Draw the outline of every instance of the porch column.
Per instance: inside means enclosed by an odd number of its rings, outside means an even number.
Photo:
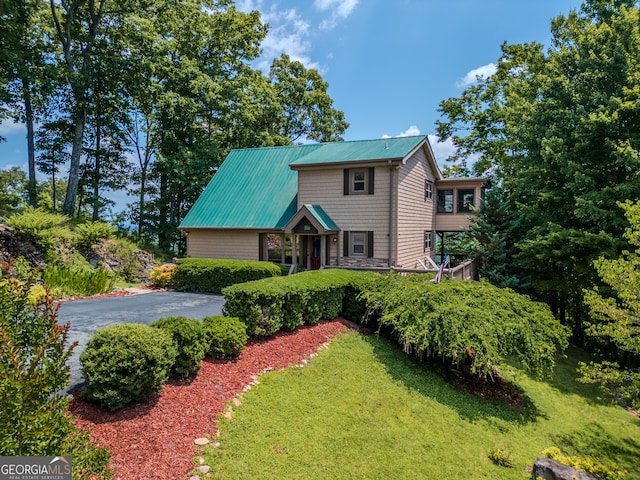
[[[295,233],[292,233],[292,266],[295,266],[297,270],[297,253],[296,248],[297,238]]]

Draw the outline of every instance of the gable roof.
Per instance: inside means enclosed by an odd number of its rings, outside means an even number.
[[[264,229],[283,228],[296,212],[297,206],[297,173],[289,168],[290,163],[320,147],[320,145],[310,144],[281,147],[232,150],[198,199],[186,215],[179,228],[259,228]]]
[[[297,212],[297,168],[306,166],[404,159],[422,145],[429,143],[424,135],[383,139],[244,149],[232,150],[198,199],[184,218],[179,228],[283,229]],[[322,211],[315,211],[313,206],[309,211],[319,220],[323,220]]]
[[[412,136],[382,139],[326,143],[321,145],[322,148],[317,149],[291,163],[292,168],[311,165],[323,165],[339,163],[349,163],[361,161],[366,162],[378,160],[403,159],[421,144],[425,140],[425,136]]]

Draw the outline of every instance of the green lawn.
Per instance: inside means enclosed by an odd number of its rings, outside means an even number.
[[[204,457],[212,472],[206,478],[239,479],[517,479],[531,478],[527,470],[546,447],[556,446],[568,455],[591,455],[602,461],[614,461],[629,472],[624,479],[640,479],[640,421],[629,413],[598,398],[598,389],[575,382],[575,370],[580,352],[571,350],[569,360],[559,362],[554,380],[547,382],[535,381],[516,368],[507,366],[501,368],[503,375],[517,384],[527,395],[529,406],[521,411],[468,393],[442,379],[440,375],[408,358],[396,346],[376,337],[362,337],[354,332],[338,336],[306,366],[265,374],[259,384],[244,394],[242,406],[235,409],[231,420],[221,419],[219,448],[206,448]],[[495,466],[487,456],[494,448],[507,452],[514,468]]]

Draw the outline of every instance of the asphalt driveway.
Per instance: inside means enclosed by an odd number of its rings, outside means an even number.
[[[201,319],[207,316],[222,315],[222,308],[224,304],[224,298],[220,295],[178,292],[152,292],[118,297],[109,297],[62,302],[58,314],[58,322],[62,324],[70,321],[69,341],[78,343],[70,360],[71,374],[69,392],[81,385],[83,381],[79,359],[79,355],[84,349],[91,334],[101,328],[120,323],[138,323],[149,324],[158,319],[170,316],[184,316],[191,318]]]

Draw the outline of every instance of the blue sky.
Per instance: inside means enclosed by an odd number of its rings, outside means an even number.
[[[242,11],[261,10],[263,21],[270,25],[270,31],[262,46],[264,53],[257,64],[266,71],[272,59],[284,52],[309,67],[317,69],[328,83],[335,108],[344,111],[350,126],[345,135],[345,140],[371,139],[403,135],[434,135],[436,122],[440,117],[437,108],[442,100],[459,95],[473,80],[476,74],[490,74],[499,56],[501,43],[550,42],[550,19],[580,7],[579,0],[539,0],[534,2],[522,0],[393,0],[236,0],[237,7]],[[22,125],[5,122],[0,125],[0,134],[8,141],[0,144],[0,168],[20,166],[26,169],[26,131]],[[434,136],[430,139],[440,165],[451,150],[449,144],[436,142]]]

